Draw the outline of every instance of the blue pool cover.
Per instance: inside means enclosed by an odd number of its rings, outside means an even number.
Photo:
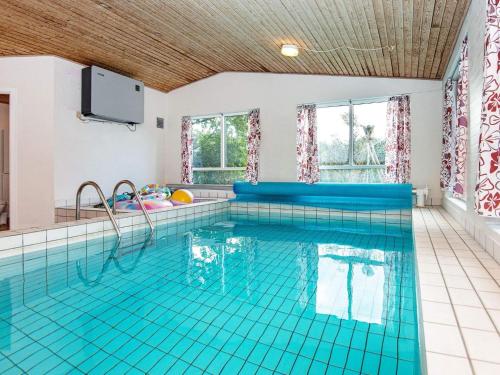
[[[261,182],[255,185],[245,182],[234,182],[233,189],[236,197],[233,201],[246,202],[259,202],[308,205],[310,206],[359,211],[374,210],[407,209],[412,207],[412,184],[338,184],[328,183],[308,184],[296,182]]]

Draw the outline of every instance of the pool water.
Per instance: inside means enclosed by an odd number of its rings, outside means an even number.
[[[414,272],[414,256],[411,230],[368,231],[358,222],[358,230],[338,230],[317,226],[278,225],[229,220],[221,216],[203,227],[171,231],[158,227],[155,242],[140,246],[147,238],[141,233],[129,236],[116,251],[112,240],[88,242],[16,258],[0,258],[0,372],[17,374],[110,373],[172,373],[251,374],[255,373],[340,374],[415,374],[420,372]],[[1,270],[20,269],[16,274],[2,279]]]

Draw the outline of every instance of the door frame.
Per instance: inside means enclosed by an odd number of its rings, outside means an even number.
[[[0,94],[4,94],[9,95],[9,175],[9,200],[8,204],[9,210],[9,230],[15,230],[18,226],[17,208],[18,204],[17,185],[17,181],[18,177],[17,172],[17,128],[17,93],[16,89],[10,88],[4,88],[0,87]]]

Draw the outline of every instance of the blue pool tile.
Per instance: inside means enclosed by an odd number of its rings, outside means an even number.
[[[45,373],[60,365],[60,364],[64,361],[55,355],[51,355],[46,357],[44,358],[46,359],[41,359],[44,357],[37,358],[35,365],[30,368],[29,372],[32,373]],[[24,360],[23,365],[28,366],[30,365],[25,361]],[[38,353],[36,353],[35,356],[38,357]]]
[[[193,362],[196,366],[200,368],[205,369],[209,366],[212,361],[216,356],[219,352],[217,350],[211,347],[207,346],[203,350],[199,352],[197,357],[193,360]]]
[[[309,338],[306,338],[301,349],[300,350],[300,355],[312,359],[317,349],[320,341],[315,339],[307,337]]]
[[[382,374],[393,374],[397,373],[397,360],[394,358],[383,356],[381,358],[380,368],[379,372]]]
[[[333,348],[330,359],[329,364],[336,367],[341,367],[342,369],[345,365],[347,358],[349,350],[348,347],[337,345],[336,344]]]
[[[185,375],[198,375],[202,373],[201,369],[198,368],[192,365],[191,365],[182,373]]]
[[[385,356],[394,357],[392,358],[397,358],[398,348],[398,341],[396,338],[389,336],[385,336],[384,339],[382,350],[382,354]]]
[[[403,338],[399,338],[398,341],[398,358],[408,361],[413,361],[415,357],[416,346],[415,345],[415,341],[413,340]]]
[[[291,371],[297,356],[295,354],[288,352],[284,352],[282,357],[281,358],[277,368],[278,372],[287,374]]]
[[[122,360],[128,357],[128,355],[136,351],[136,350],[140,350],[139,348],[144,345],[141,341],[134,339],[130,339],[126,344],[122,346],[118,349],[112,352],[116,357],[122,359]]]
[[[367,352],[366,352],[363,359],[362,370],[363,373],[369,375],[373,375],[378,374],[380,361],[380,355],[375,354]]]
[[[308,372],[310,365],[311,367],[312,360],[308,358],[298,355],[300,356],[297,356],[294,364],[292,368],[291,374],[304,374]]]
[[[178,343],[183,340],[183,337],[175,332],[171,332],[162,342],[157,345],[157,347],[166,352],[170,352],[177,344]]]
[[[244,340],[244,338],[240,336],[236,335],[232,335],[226,342],[223,347],[222,350],[227,353],[233,355],[238,348]]]
[[[258,366],[254,364],[249,362],[245,362],[240,372],[242,374],[250,374],[248,375],[256,374],[259,368]]]
[[[264,333],[267,327],[267,326],[261,323],[256,322],[253,326],[251,330],[247,333],[247,337],[253,340],[258,341],[260,338]]]
[[[261,364],[261,366],[273,371],[275,370],[284,352],[283,350],[275,349],[277,348],[270,347]]]
[[[382,348],[383,344],[384,336],[376,334],[370,333],[367,337],[366,350],[369,352],[373,353],[378,354],[382,353]]]
[[[328,366],[326,372],[327,375],[342,375],[344,372],[344,368],[341,368],[333,366]]]
[[[227,363],[225,365],[221,373],[221,374],[225,374],[230,375],[239,373],[243,366],[245,362],[245,361],[237,357],[231,357]]]
[[[411,361],[399,360],[398,361],[398,366],[397,373],[402,375],[405,374],[413,374],[417,373],[415,363]]]
[[[323,322],[317,321],[315,320],[312,324],[308,332],[308,336],[313,338],[316,339],[320,340],[322,337],[325,325],[325,323]]]
[[[116,365],[120,363],[120,360],[110,355],[100,362],[93,368],[89,371],[89,374],[102,374],[110,372]]]
[[[278,328],[273,327],[271,326],[267,326],[267,327],[262,334],[259,339],[259,343],[260,342],[264,344],[270,345],[273,343],[278,332]]]
[[[49,375],[68,374],[79,374],[83,373],[81,372],[76,368],[70,364],[66,362],[61,362],[51,369],[45,372],[45,373]]]
[[[155,363],[152,366],[148,371],[149,374],[158,374],[158,375],[167,373],[167,371],[173,364],[177,359],[173,356],[166,354],[160,359]]]
[[[406,323],[401,323],[400,328],[399,337],[408,339],[415,340],[417,330],[415,325]]]
[[[257,373],[259,375],[271,375],[274,373],[270,370],[262,367],[259,367]]]
[[[171,354],[179,358],[181,358],[184,353],[193,345],[194,341],[186,337],[185,337],[179,341],[170,351],[170,355]]]
[[[123,374],[125,373],[129,373],[131,369],[130,365],[123,361],[116,361],[113,367],[106,372],[106,374],[115,375]]]
[[[150,352],[135,364],[134,367],[146,373],[161,359],[165,356],[165,353],[158,349],[152,349]]]
[[[92,356],[101,350],[101,349],[94,345],[89,343],[84,346],[79,350],[75,353],[69,357],[65,357],[67,361],[68,362],[73,365],[76,366],[85,361]],[[58,354],[60,355],[63,353],[59,352]]]
[[[257,343],[254,347],[253,351],[251,353],[248,358],[248,362],[249,361],[255,364],[260,365],[266,354],[269,350],[270,346],[259,343]]]
[[[252,340],[248,339],[245,339],[236,350],[234,354],[239,357],[243,359],[247,358],[254,348],[255,344],[257,343]]]
[[[289,351],[297,355],[300,351],[306,338],[306,337],[297,333],[293,333],[291,337],[290,341],[287,347],[287,351]]]
[[[313,361],[309,369],[308,373],[313,374],[325,374],[327,371],[327,367],[328,367],[326,363],[315,361]]]
[[[22,368],[27,369],[31,369],[42,362],[45,364],[47,364],[46,360],[51,358],[57,363],[61,361],[54,353],[45,348],[44,348],[34,353],[31,356],[24,358],[20,364]]]
[[[17,367],[9,367],[11,368],[3,369],[2,370],[2,374],[9,375],[18,375],[24,373],[24,371]]]
[[[340,329],[340,326],[337,324],[327,323],[324,329],[322,337],[322,340],[332,343],[336,341],[335,340]]]
[[[78,365],[78,370],[80,370],[85,373],[89,372],[96,366],[101,362],[106,359],[109,355],[102,351],[100,351],[89,357],[83,362]]]
[[[8,356],[11,362],[17,364],[15,363],[20,363],[32,356],[39,351],[45,349],[40,344],[33,342],[32,344],[16,351]]]
[[[350,348],[348,356],[346,365],[345,366],[346,368],[357,372],[360,372],[363,360],[364,352],[356,349]]]
[[[333,347],[333,345],[327,342],[320,342],[318,346],[317,350],[314,356],[314,360],[322,362],[328,365],[330,357]]]
[[[350,345],[352,348],[360,350],[364,350],[367,342],[367,335],[366,331],[361,331],[355,330],[357,331],[354,331]]]
[[[184,373],[190,366],[190,364],[182,360],[178,359],[168,368],[168,369],[166,373],[179,374]]]
[[[207,371],[211,373],[218,374],[219,374],[225,365],[231,358],[231,356],[227,354],[222,352],[218,352],[211,362],[207,368]]]
[[[309,327],[310,328],[313,321],[308,319],[300,319],[298,322],[298,323],[294,329],[294,331],[302,335],[307,335],[309,331]]]
[[[125,358],[121,358],[121,356],[116,356],[120,359],[123,360],[132,366],[134,366],[146,356],[153,348],[145,344],[142,344],[128,354]]]
[[[284,350],[285,350],[288,345],[289,342],[292,335],[292,332],[287,330],[281,329],[279,330],[278,330],[277,334],[273,343],[273,346],[279,349]]]

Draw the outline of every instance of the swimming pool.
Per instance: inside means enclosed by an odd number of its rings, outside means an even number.
[[[332,215],[315,208],[315,216],[308,215],[307,208],[288,207],[277,210],[237,205],[221,213],[209,215],[202,220],[183,221],[157,228],[152,244],[143,229],[127,233],[117,249],[113,238],[76,243],[60,248],[28,253],[0,259],[0,271],[10,276],[0,279],[0,369],[2,373],[150,373],[300,373],[365,374],[420,373],[420,367],[413,244],[410,216],[398,214],[346,213]]]

